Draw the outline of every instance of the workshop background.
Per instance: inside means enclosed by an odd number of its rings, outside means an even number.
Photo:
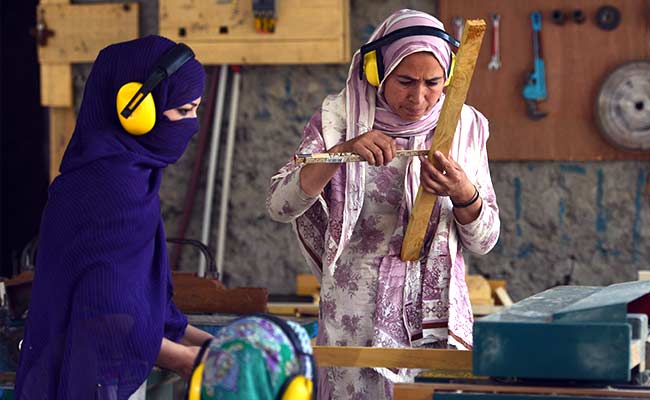
[[[477,65],[468,104],[476,105],[490,119],[493,132],[488,151],[499,156],[489,163],[501,216],[501,236],[495,249],[485,256],[466,255],[470,272],[507,281],[509,293],[515,301],[557,285],[603,285],[637,279],[638,270],[650,269],[650,152],[624,152],[606,144],[593,119],[597,90],[608,74],[571,69],[584,58],[598,70],[601,63],[650,59],[650,1],[607,1],[623,10],[621,25],[613,32],[599,31],[603,41],[580,46],[596,30],[592,15],[604,1],[543,1],[544,21],[542,37],[549,28],[555,36],[543,42],[550,100],[538,104],[549,115],[538,121],[528,119],[521,94],[525,75],[534,68],[528,11],[521,20],[501,18],[502,70],[487,71],[492,32],[488,31],[484,40],[482,57]],[[225,285],[267,287],[272,294],[295,293],[295,275],[309,272],[290,226],[269,219],[265,204],[270,178],[292,155],[299,142],[302,129],[326,95],[342,90],[348,69],[348,62],[339,64],[243,66],[237,114],[222,268]],[[36,40],[28,33],[36,24],[36,1],[2,2],[2,274],[8,276],[28,267],[19,255],[37,233],[40,214],[45,201],[48,176],[47,109],[33,103],[39,98]],[[387,15],[400,8],[411,8],[435,14],[444,6],[465,8],[467,18],[484,18],[490,24],[487,6],[496,5],[505,10],[531,3],[508,0],[481,2],[407,0],[351,0],[349,4],[350,51],[358,49]],[[166,170],[161,191],[163,216],[168,237],[176,236],[183,223],[183,209],[200,143],[197,135],[181,160]],[[208,245],[216,252],[223,186],[224,153],[228,148],[226,128],[230,124],[231,77],[226,92]],[[201,172],[184,237],[200,239],[209,159],[207,151],[202,155]],[[158,1],[139,1],[139,35],[158,33]],[[556,7],[571,13],[577,7],[583,7],[587,19],[582,25],[570,20],[563,26],[553,26],[547,14]],[[78,107],[90,64],[73,65],[74,104]],[[175,265],[180,270],[197,270],[199,253],[186,248]],[[484,101],[487,94],[500,106],[489,111],[471,101],[473,97]],[[216,79],[218,66],[206,66],[210,80]],[[567,103],[552,102],[565,94],[575,96]],[[200,114],[206,113],[209,81]],[[624,43],[608,39],[623,32]],[[574,140],[578,136],[595,145],[590,147]],[[72,3],[116,3],[105,1],[72,1]],[[503,137],[495,139],[495,127],[506,127],[498,131]],[[448,31],[453,30],[448,17],[444,22]]]

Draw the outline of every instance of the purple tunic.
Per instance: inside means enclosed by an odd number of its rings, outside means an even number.
[[[110,46],[100,52],[87,82],[75,130],[61,165],[61,174],[51,185],[47,204],[42,218],[34,284],[16,381],[16,399],[127,399],[147,377],[158,355],[163,336],[175,341],[183,336],[187,321],[172,302],[172,285],[158,194],[163,168],[180,157],[199,125],[195,118],[171,122],[161,112],[178,107],[201,96],[204,82],[203,67],[193,59],[159,85],[153,94],[157,107],[157,121],[153,130],[145,136],[131,136],[119,126],[115,105],[116,92],[125,82],[145,80],[157,58],[175,44],[156,35]]]

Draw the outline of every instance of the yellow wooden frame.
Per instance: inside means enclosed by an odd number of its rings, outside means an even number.
[[[255,22],[252,10],[252,0],[223,1],[199,0],[189,2],[185,0],[160,0],[159,27],[161,35],[176,41],[181,41],[191,46],[200,61],[209,64],[305,64],[348,63],[350,58],[349,0],[284,0],[276,2],[276,27],[274,33],[260,33],[255,30]]]
[[[63,153],[72,134],[75,124],[74,99],[71,63],[92,63],[102,48],[112,43],[138,38],[138,25],[139,5],[135,3],[93,4],[69,4],[69,0],[41,0],[36,11],[38,19],[43,18],[49,30],[53,31],[54,35],[48,39],[46,45],[37,47],[40,66],[41,104],[50,108],[50,126],[49,130],[50,142],[50,179],[56,178]]]

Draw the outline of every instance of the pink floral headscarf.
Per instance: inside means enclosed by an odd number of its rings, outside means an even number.
[[[398,146],[410,149],[427,149],[425,141],[430,140],[430,134],[437,124],[444,100],[444,93],[431,110],[419,120],[414,122],[404,121],[390,109],[383,95],[383,80],[377,89],[364,80],[359,79],[359,64],[360,54],[358,50],[353,56],[344,90],[346,123],[345,140],[350,140],[374,128],[392,136],[398,137]],[[406,56],[419,52],[430,52],[447,72],[451,59],[450,47],[447,42],[440,38],[428,35],[419,35],[402,38],[381,49],[387,77]],[[375,41],[389,33],[405,27],[421,25],[430,26],[444,30],[444,25],[437,18],[422,12],[403,8],[389,16],[371,35],[369,42]],[[361,191],[354,191],[354,187],[365,187],[366,163],[347,163],[346,168],[346,193],[354,192],[358,198],[350,200],[361,204]],[[420,164],[418,158],[412,158],[408,164],[405,184],[406,192],[406,210],[410,211],[418,189]],[[342,224],[354,227],[358,213],[347,216],[344,212]],[[341,254],[347,239],[344,230],[336,258]],[[338,143],[329,142],[325,137],[326,147],[329,148]],[[324,113],[330,106],[326,101],[323,106]],[[336,104],[331,104],[331,108],[338,108]],[[334,114],[341,114],[335,110]],[[324,114],[324,121],[328,118]]]
[[[346,91],[349,99],[348,110],[353,113],[348,116],[357,115],[363,118],[364,114],[374,115],[374,127],[388,134],[403,137],[409,137],[428,133],[436,126],[444,99],[444,95],[430,111],[418,121],[410,122],[401,120],[389,107],[383,93],[385,79],[381,82],[379,88],[375,89],[365,80],[358,79],[360,55],[358,51],[353,58],[346,85]],[[385,76],[389,75],[400,63],[405,57],[418,52],[429,52],[438,60],[446,74],[451,60],[451,50],[446,41],[437,37],[428,35],[421,35],[401,38],[381,49],[383,57]],[[436,18],[428,14],[413,10],[403,9],[393,14],[382,23],[371,36],[369,43],[399,29],[412,26],[430,26],[444,30],[444,25]],[[348,132],[348,140],[366,131],[361,129]],[[373,101],[376,100],[376,106]]]

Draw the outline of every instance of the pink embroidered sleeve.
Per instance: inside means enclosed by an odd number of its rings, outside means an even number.
[[[490,174],[486,144],[489,133],[487,120],[480,113],[476,112],[476,125],[477,129],[474,139],[478,141],[480,155],[474,180],[483,202],[480,214],[477,219],[467,224],[463,225],[455,221],[463,247],[472,252],[478,254],[487,254],[496,244],[499,236],[500,228],[500,223],[498,207],[496,201],[496,197],[492,183]]]
[[[272,219],[279,222],[287,223],[293,221],[307,210],[314,205],[319,197],[310,197],[303,191],[300,185],[300,165],[296,164],[291,160],[274,175],[271,180],[270,190],[266,201],[267,209]],[[324,145],[321,133],[321,112],[315,113],[305,127],[301,144],[297,149],[296,154],[303,153],[308,153],[325,152]]]
[[[296,169],[281,179],[273,181],[271,185],[271,191],[267,203],[267,208],[272,219],[279,222],[287,223],[292,221],[302,214],[316,202],[317,197],[310,197],[301,189],[299,181],[300,169]]]

